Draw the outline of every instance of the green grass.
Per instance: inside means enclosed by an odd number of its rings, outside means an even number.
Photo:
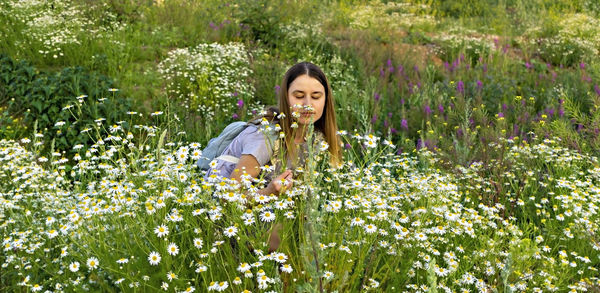
[[[137,112],[108,122],[93,122],[95,117],[60,118],[76,125],[90,122],[89,141],[80,148],[51,141],[56,134],[74,130],[51,121],[33,130],[43,119],[14,104],[37,103],[27,91],[42,91],[27,79],[28,73],[3,65],[0,83],[0,135],[8,140],[0,141],[0,228],[3,238],[1,290],[42,290],[91,291],[168,290],[215,290],[221,281],[235,291],[260,290],[259,274],[273,279],[267,290],[295,292],[333,291],[426,291],[430,286],[440,290],[537,291],[599,290],[598,159],[600,144],[600,80],[598,8],[593,1],[512,0],[508,1],[249,1],[77,1],[52,1],[33,8],[10,8],[16,1],[0,3],[0,52],[13,60],[29,62],[36,75],[51,77],[77,65],[115,81],[119,98],[129,98],[134,102],[109,113]],[[339,129],[344,130],[344,165],[339,169],[327,168],[325,155],[313,153],[305,170],[295,170],[295,187],[283,195],[246,206],[237,196],[253,192],[228,184],[203,180],[190,157],[237,116],[246,121],[258,107],[275,104],[275,89],[287,68],[303,59],[321,65],[334,88]],[[241,44],[248,54],[235,60],[241,62],[236,71],[226,71],[230,63],[214,69],[209,75],[236,82],[238,72],[250,72],[247,82],[254,88],[241,99],[220,92],[201,69],[188,72],[174,84],[166,78],[184,72],[160,73],[159,66],[173,50],[195,48],[204,43]],[[82,72],[56,86],[44,87],[44,106],[64,107],[64,92],[77,92],[74,81],[85,76]],[[279,272],[281,262],[266,256],[269,229],[283,223],[281,249],[293,272]],[[171,90],[179,84],[195,95],[194,103],[231,109],[226,113],[186,108],[187,98]],[[50,20],[43,26],[33,28],[31,12],[44,13]],[[60,35],[77,41],[44,43],[45,37]],[[170,234],[160,239],[153,230],[164,223]],[[236,269],[244,263],[254,264],[251,277]],[[156,267],[147,260],[152,251],[163,257]],[[195,52],[214,62],[220,53]],[[261,218],[267,210],[277,216],[272,223]],[[85,103],[81,113],[94,112],[95,103]],[[180,253],[169,255],[167,245],[176,243]],[[231,191],[237,200],[214,199],[212,195],[229,196]],[[89,267],[87,260],[98,258],[99,268]],[[239,230],[235,237],[225,236],[231,226]],[[241,215],[252,216],[254,223],[245,222]],[[370,141],[378,146],[372,149],[364,145]],[[72,13],[66,22],[62,12]],[[81,268],[70,270],[76,261]]]

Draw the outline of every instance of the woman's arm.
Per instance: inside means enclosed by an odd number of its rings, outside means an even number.
[[[261,170],[260,165],[256,159],[253,155],[243,154],[235,168],[231,173],[230,178],[235,180],[241,183],[241,177],[243,174],[244,169],[247,174],[253,177],[253,178],[257,178]],[[274,194],[278,195],[284,188],[287,189],[291,187],[293,178],[291,170],[287,170],[275,178],[268,184],[268,186],[258,191],[258,193],[265,195]],[[282,179],[286,179],[288,185],[282,186]]]

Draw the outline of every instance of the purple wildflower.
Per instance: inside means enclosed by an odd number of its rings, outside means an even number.
[[[462,81],[458,81],[457,84],[456,89],[458,93],[463,94],[464,94],[464,82]]]
[[[239,117],[237,113],[233,113],[232,118],[234,119],[238,119]]]
[[[238,108],[242,108],[244,105],[244,101],[241,99],[240,98],[237,102],[237,106]]]
[[[376,114],[374,114],[371,120],[371,123],[374,124],[376,123],[377,119],[378,118]]]
[[[457,59],[453,61],[452,65],[452,69],[454,69],[458,67],[460,63],[459,59]]]
[[[348,143],[347,143],[344,145],[345,149],[350,149],[351,147],[352,146]]]
[[[441,114],[445,113],[444,112],[444,106],[441,104],[438,105],[438,110],[440,113]]]
[[[417,144],[416,149],[419,150],[423,147],[422,141],[420,138],[417,140]]]
[[[431,114],[432,112],[431,107],[430,109],[429,105],[425,105],[424,107],[424,111],[427,116]]]
[[[280,90],[280,86],[278,85],[277,84],[274,88],[276,93],[279,93]]]
[[[380,100],[380,96],[379,93],[375,93],[374,97],[375,101],[379,101]]]
[[[499,118],[503,118],[504,117],[504,113],[503,112],[499,112],[498,115]]]
[[[483,87],[483,84],[481,80],[477,80],[477,87],[480,91]]]
[[[596,85],[595,83],[594,88],[594,90],[597,95],[600,96],[600,88],[597,83]]]
[[[408,130],[408,123],[406,119],[402,119],[401,122],[401,128],[407,130]]]
[[[582,61],[579,65],[580,69],[583,69],[581,70],[585,69],[585,63],[583,62]]]

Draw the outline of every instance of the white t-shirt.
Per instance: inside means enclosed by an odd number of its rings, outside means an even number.
[[[240,133],[230,144],[221,155],[229,155],[238,158],[245,154],[251,155],[255,157],[260,166],[263,166],[271,160],[272,150],[268,144],[264,134],[259,131],[259,125],[250,125]],[[218,170],[220,173],[213,173],[212,168],[208,170],[207,174],[205,176],[206,179],[213,174],[224,177],[230,177],[237,164],[228,161],[217,159],[217,165],[214,169]]]

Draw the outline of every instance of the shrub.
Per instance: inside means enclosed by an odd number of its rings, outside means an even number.
[[[530,28],[525,34],[526,38],[521,39],[521,43],[532,46],[535,53],[539,55],[542,59],[555,65],[562,64],[568,66],[572,66],[578,64],[581,60],[591,59],[598,55],[600,48],[600,21],[593,17],[583,14],[575,14],[561,15],[559,21],[546,21],[540,26]]]
[[[25,61],[16,61],[7,56],[1,56],[0,61],[0,106],[5,107],[10,119],[21,119],[25,128],[30,129],[36,124],[38,129],[46,133],[46,142],[50,143],[54,139],[54,148],[62,150],[69,150],[76,144],[89,145],[91,133],[86,133],[95,126],[112,125],[123,119],[130,105],[130,101],[108,91],[115,83],[108,77],[90,72],[81,67],[65,68],[58,73],[44,72],[39,72]]]
[[[249,58],[244,45],[239,43],[219,44],[213,43],[211,44],[201,44],[192,48],[175,49],[168,53],[168,57],[159,64],[159,71],[166,82],[167,95],[174,100],[179,112],[183,112],[185,118],[213,125],[236,118],[244,118],[246,114],[244,105],[253,103],[254,88],[250,82],[250,78],[253,74],[250,68]]]

